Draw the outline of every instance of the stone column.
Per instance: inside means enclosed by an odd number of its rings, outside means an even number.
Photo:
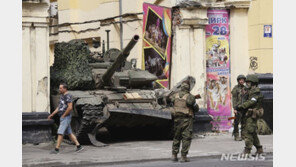
[[[41,112],[50,112],[49,91],[49,85],[50,87],[49,80],[50,75],[49,72],[49,35],[48,24],[46,23],[35,23],[36,39],[35,47],[36,49],[36,71],[38,71],[36,74],[36,79],[35,83],[37,84],[35,89],[37,90],[36,93],[36,111]]]
[[[208,115],[206,107],[207,98],[206,91],[206,57],[205,50],[206,46],[205,35],[205,26],[208,22],[207,17],[207,9],[203,8],[185,9],[180,9],[181,20],[181,24],[175,26],[173,40],[172,55],[171,88],[178,82],[186,76],[189,75],[193,76],[196,80],[196,84],[194,88],[191,92],[193,94],[201,94],[202,98],[196,101],[200,108],[200,110],[195,116],[196,118],[194,122],[194,133],[204,132],[211,131],[211,126],[210,121],[213,119]]]
[[[249,66],[248,43],[248,9],[250,4],[250,0],[227,0],[229,1],[225,3],[226,7],[230,7],[230,55],[231,77],[231,89],[237,84],[237,80],[236,79],[239,74],[242,74],[247,75],[249,71]]]
[[[33,108],[32,107],[32,93],[31,86],[32,88],[31,75],[32,71],[31,66],[32,68],[31,62],[30,49],[31,51],[30,42],[30,36],[31,30],[30,32],[31,23],[23,23],[22,28],[22,52],[23,56],[22,59],[22,112],[32,112]]]
[[[205,108],[206,106],[206,98],[205,85],[206,75],[205,52],[205,26],[207,23],[207,10],[202,8],[203,9],[195,9],[191,10],[185,9],[179,9],[182,16],[182,24],[175,26],[175,32],[173,38],[172,56],[171,87],[188,75],[194,76],[196,80],[196,84],[194,88],[190,93],[197,94],[201,94],[202,97],[203,98],[197,101],[200,107]]]

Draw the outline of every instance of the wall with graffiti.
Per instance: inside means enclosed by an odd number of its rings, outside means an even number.
[[[157,82],[160,86],[168,88],[169,86],[170,69],[171,51],[171,9],[154,5],[147,3],[143,3],[143,10],[144,14],[143,19],[143,52],[142,50],[143,57],[142,68],[149,71],[150,73],[155,74],[158,78]]]
[[[230,85],[230,74],[229,41],[229,15],[228,10],[208,10],[208,17],[209,23],[206,27],[206,57],[207,79],[207,107],[209,114],[213,116],[212,126],[213,124],[213,130],[219,130],[223,131],[231,128],[231,123],[228,119],[231,115],[231,108]]]

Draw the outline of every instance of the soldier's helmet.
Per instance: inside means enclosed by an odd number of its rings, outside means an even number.
[[[238,81],[241,79],[247,80],[245,79],[247,78],[243,75],[239,75],[237,78],[237,82]]]
[[[181,86],[181,90],[190,90],[190,85],[188,81],[183,81],[185,82],[182,82]]]
[[[246,80],[246,82],[250,82],[257,83],[259,82],[258,76],[254,74],[249,74],[251,75],[247,75]]]

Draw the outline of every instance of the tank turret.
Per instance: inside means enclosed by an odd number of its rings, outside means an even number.
[[[116,71],[116,70],[120,68],[123,62],[125,62],[127,57],[128,57],[131,50],[135,45],[137,42],[139,38],[139,36],[137,35],[135,35],[128,44],[120,53],[114,62],[107,70],[102,76],[99,80],[98,84],[97,82],[96,84],[98,88],[101,88],[105,86],[111,86],[112,84],[112,83],[111,79],[114,74]]]

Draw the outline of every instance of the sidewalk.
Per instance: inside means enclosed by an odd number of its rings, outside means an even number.
[[[104,147],[84,146],[84,150],[79,153],[75,153],[75,146],[63,143],[60,150],[60,154],[54,155],[49,153],[55,146],[51,143],[44,143],[36,146],[28,144],[22,146],[22,160],[23,166],[49,166],[72,165],[100,164],[104,164],[120,162],[137,161],[168,159],[171,157],[171,149],[172,141],[132,141],[126,142],[117,143]],[[244,147],[244,141],[234,141],[230,133],[225,133],[215,134],[211,133],[202,138],[194,138],[188,155],[190,157],[213,156],[221,155],[223,153],[241,153]],[[273,135],[266,135],[264,136],[259,136],[261,142],[263,146],[264,152],[273,152]],[[255,152],[255,147],[251,152]]]

